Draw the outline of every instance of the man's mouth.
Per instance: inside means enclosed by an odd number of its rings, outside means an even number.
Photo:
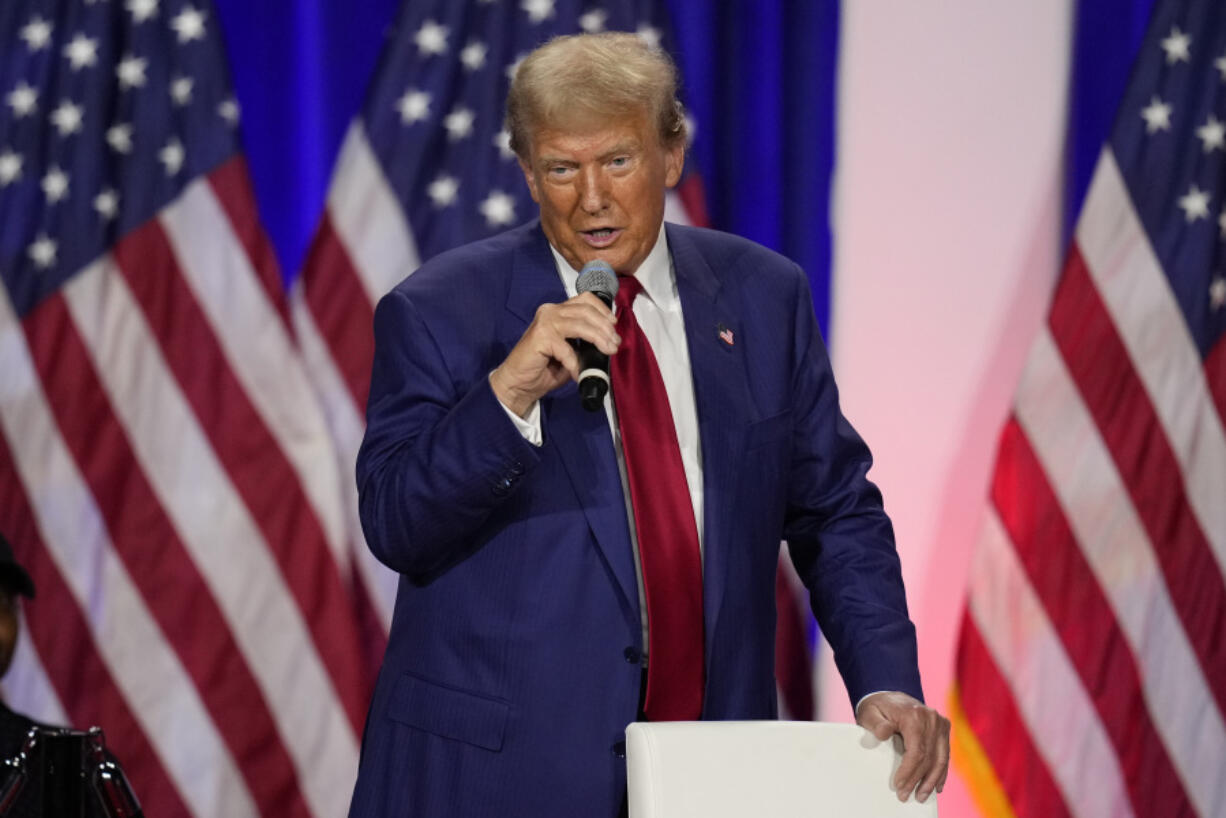
[[[593,230],[580,231],[580,234],[588,245],[593,247],[600,248],[610,245],[623,232],[619,229],[613,228],[601,228]]]

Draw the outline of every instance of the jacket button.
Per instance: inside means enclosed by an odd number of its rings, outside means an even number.
[[[633,646],[625,648],[623,655],[627,663],[637,664],[642,660],[641,651],[637,648]]]
[[[625,741],[619,741],[611,746],[611,751],[614,756],[620,758],[625,758],[626,753]]]
[[[509,470],[510,474],[517,477],[522,475],[525,470],[523,465],[518,461],[513,461]]]

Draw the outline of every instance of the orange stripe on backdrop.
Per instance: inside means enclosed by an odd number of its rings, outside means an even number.
[[[1014,818],[1015,814],[987,755],[971,727],[963,710],[958,684],[951,685],[947,703],[948,711],[952,726],[951,732],[953,763],[965,782],[978,808],[983,815],[995,818]]]
[[[249,669],[223,615],[135,457],[127,432],[115,415],[60,293],[47,299],[23,320],[33,358],[64,440],[101,511],[116,550],[158,624],[173,645],[262,812],[271,815],[310,815],[294,766],[279,735],[267,701]]]
[[[175,255],[157,219],[149,221],[114,246],[115,259],[163,351],[164,357],[227,473],[248,508],[291,591],[356,734],[361,732],[373,679],[361,650],[353,604],[316,513],[291,465],[231,369],[203,311],[180,273]]]
[[[369,391],[369,384],[374,353],[373,334],[373,306],[348,253],[335,229],[330,215],[325,211],[309,254],[303,280],[305,299],[314,320],[330,349],[333,358],[360,412],[364,412]]]
[[[1054,299],[1049,321],[1052,334],[1109,450],[1154,548],[1173,602],[1221,712],[1226,713],[1226,584],[1204,532],[1188,500],[1180,466],[1129,355],[1075,245]]]
[[[1117,753],[1136,815],[1161,817],[1194,812],[1177,773],[1156,730],[1144,698],[1138,664],[1108,602],[1081,551],[1042,468],[1016,419],[1011,418],[1003,430],[991,496],[1019,559],[1090,699],[1094,702],[1098,716]]]
[[[973,733],[1017,818],[1059,818],[1072,815],[1013,700],[1013,694],[983,641],[968,612],[963,617],[955,674],[961,709],[966,724]]]
[[[15,556],[29,572],[36,588],[36,600],[24,602],[28,631],[55,691],[74,727],[102,726],[109,746],[126,770],[146,815],[187,815],[189,810],[138,722],[97,649],[88,620],[47,551],[25,494],[4,434],[0,433],[0,528],[13,545]]]

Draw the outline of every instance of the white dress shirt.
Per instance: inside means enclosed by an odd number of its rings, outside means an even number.
[[[665,231],[662,224],[655,246],[634,274],[644,289],[633,305],[635,317],[655,356],[669,401],[696,523],[700,550],[703,542],[703,490],[699,433],[689,355],[680,300]],[[634,554],[645,655],[648,650],[647,612],[633,508],[631,504],[622,443],[611,393],[605,397],[605,409],[613,438]],[[543,441],[538,400],[524,419],[504,407],[524,438],[538,447]],[[557,270],[568,297],[575,297],[578,272],[551,246]]]

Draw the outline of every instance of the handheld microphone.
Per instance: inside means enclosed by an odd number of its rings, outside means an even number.
[[[580,339],[571,339],[578,356],[580,372],[578,383],[582,406],[589,411],[597,411],[603,407],[603,400],[609,389],[609,358],[590,342]],[[578,293],[592,292],[611,309],[619,286],[616,273],[608,263],[600,260],[593,260],[584,265],[578,278],[576,288]]]

